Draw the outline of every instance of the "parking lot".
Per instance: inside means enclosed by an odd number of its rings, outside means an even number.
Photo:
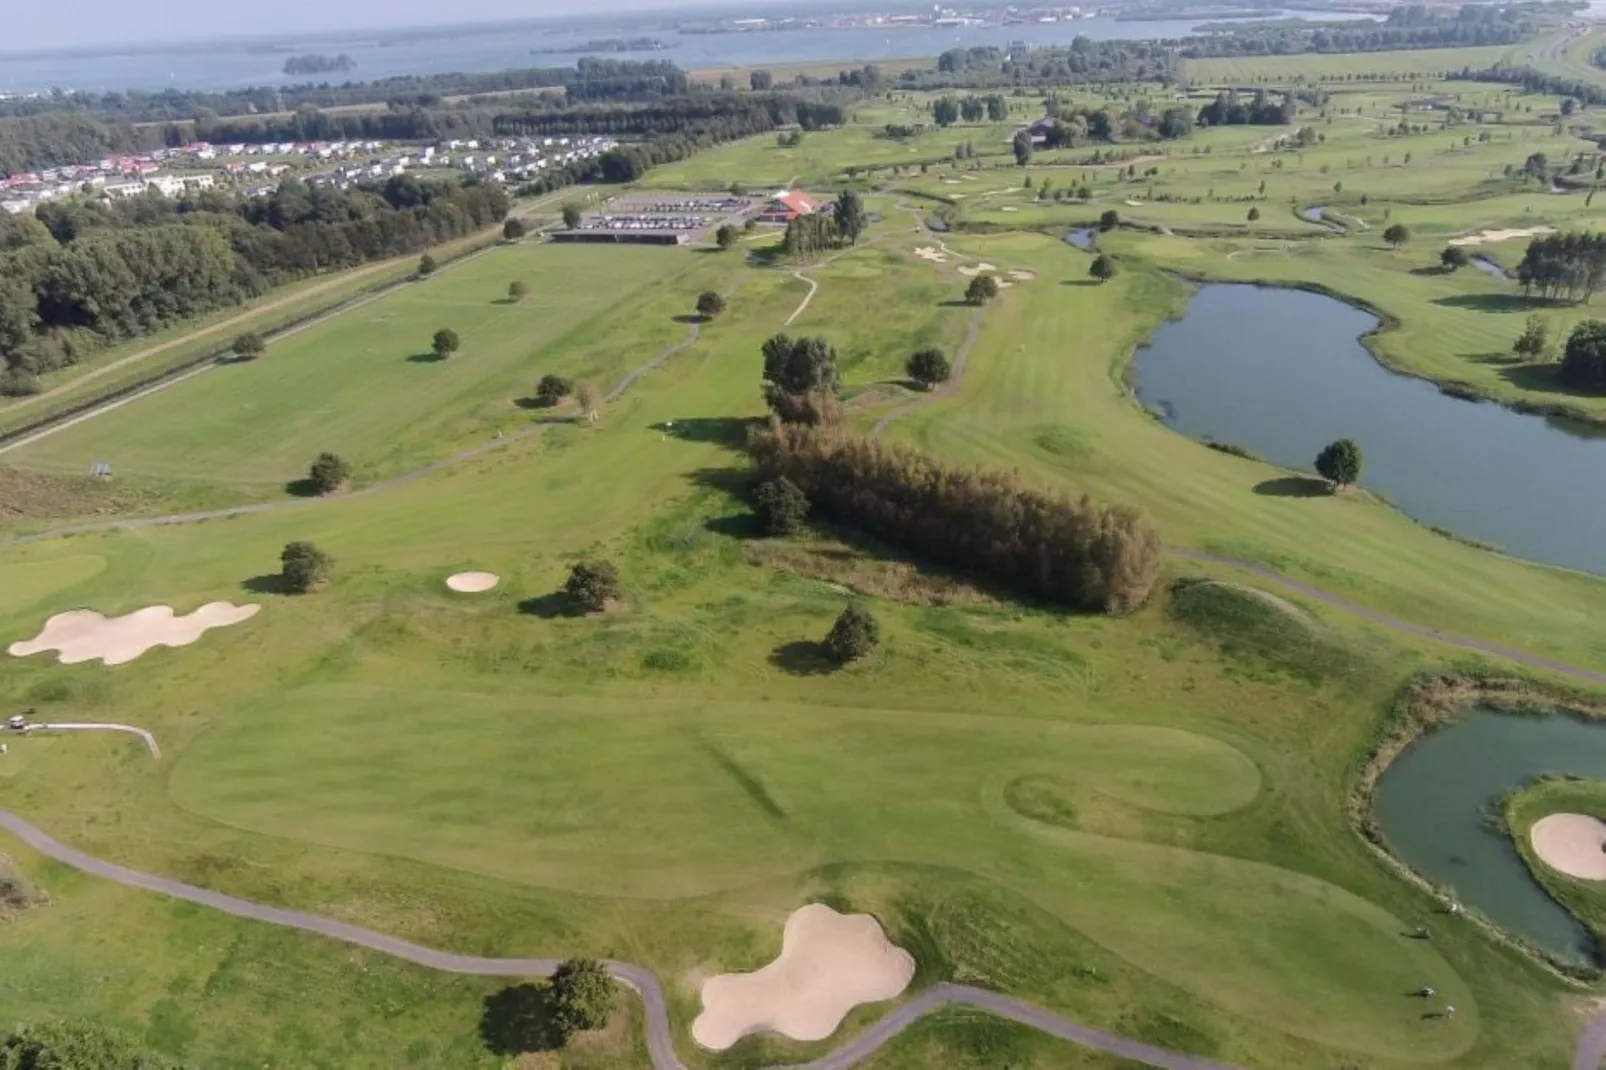
[[[655,193],[626,195],[613,198],[583,215],[579,227],[570,232],[571,240],[602,239],[609,233],[624,241],[639,236],[644,240],[681,243],[709,239],[714,230],[727,222],[739,226],[763,205],[761,197],[701,194],[667,195]]]

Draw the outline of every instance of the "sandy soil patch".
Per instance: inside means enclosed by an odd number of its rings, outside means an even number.
[[[1127,206],[1136,207],[1141,207],[1143,204],[1142,200],[1128,199],[1124,202]]]
[[[984,261],[975,265],[961,266],[957,269],[960,273],[969,277],[973,277],[985,272],[997,272],[996,266],[990,263]]]
[[[261,609],[259,604],[234,605],[228,602],[211,602],[186,615],[175,616],[172,607],[164,605],[148,607],[123,616],[108,618],[94,610],[76,610],[51,616],[40,633],[33,639],[10,644],[7,652],[17,658],[48,650],[59,651],[59,663],[72,664],[99,659],[109,666],[130,662],[156,646],[181,647],[195,643],[206,630],[234,625],[253,617]]]
[[[953,193],[948,195],[948,200],[952,201],[956,201],[965,199],[967,195],[962,193]]]
[[[1035,272],[1024,269],[1011,269],[1009,273],[1012,278],[1018,281],[1034,281],[1037,277]]]
[[[1562,873],[1578,879],[1596,881],[1606,880],[1606,824],[1592,816],[1572,813],[1557,813],[1545,817],[1534,823],[1530,830],[1530,843],[1535,853],[1545,864]]]
[[[1014,213],[1019,211],[1019,208],[1014,206],[1005,206],[1000,209],[1004,212]]]
[[[1454,246],[1475,246],[1556,232],[1554,227],[1542,225],[1527,228],[1496,230],[1486,230],[1475,234],[1452,239],[1447,244]]]
[[[799,1041],[821,1040],[833,1034],[848,1011],[861,1004],[891,999],[902,993],[914,977],[915,965],[912,955],[889,942],[876,919],[868,915],[844,915],[823,904],[809,904],[795,911],[786,923],[781,954],[775,961],[752,973],[719,975],[708,980],[702,987],[703,1010],[691,1026],[694,1039],[705,1048],[724,1051],[743,1037],[758,1032],[774,1032]]]
[[[958,180],[954,179],[943,179],[941,184],[948,185],[954,185],[956,186],[960,184]]]
[[[947,259],[946,255],[936,248],[929,246],[915,248],[914,253],[917,257],[936,263],[946,263]]]
[[[499,583],[499,575],[482,571],[467,571],[453,574],[445,580],[447,587],[453,591],[463,593],[480,593],[491,590]]]

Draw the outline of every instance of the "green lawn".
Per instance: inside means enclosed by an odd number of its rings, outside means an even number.
[[[1543,779],[1527,787],[1511,793],[1502,802],[1502,815],[1506,829],[1516,849],[1536,879],[1555,898],[1577,917],[1598,942],[1606,933],[1606,891],[1599,882],[1576,879],[1561,873],[1539,860],[1532,849],[1529,836],[1533,824],[1543,817],[1557,813],[1579,813],[1606,819],[1606,784],[1598,780]]]

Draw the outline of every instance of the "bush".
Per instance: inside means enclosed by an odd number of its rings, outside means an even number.
[[[460,338],[454,330],[447,328],[442,328],[435,333],[432,340],[432,350],[437,357],[444,358],[449,356],[460,348]]]
[[[1441,266],[1448,271],[1453,272],[1468,265],[1471,259],[1470,255],[1461,246],[1449,245],[1442,250],[1440,256]]]
[[[592,612],[597,612],[606,608],[608,602],[620,600],[622,590],[616,567],[609,561],[598,560],[577,563],[572,569],[564,587],[565,594],[578,606]]]
[[[571,380],[554,374],[546,374],[538,383],[536,389],[536,396],[540,402],[549,407],[557,405],[560,400],[572,394],[573,388]]]
[[[1596,320],[1587,320],[1575,327],[1567,340],[1560,371],[1561,378],[1565,384],[1575,389],[1589,391],[1606,391],[1606,323]]]
[[[530,288],[528,284],[522,280],[515,280],[510,282],[507,291],[509,300],[516,303],[521,301],[530,293]]]
[[[324,586],[329,582],[333,563],[332,557],[309,542],[297,541],[286,545],[281,554],[281,574],[286,589],[291,593],[302,594],[311,592]]]
[[[867,610],[855,605],[849,605],[838,617],[824,640],[825,651],[836,662],[844,664],[863,657],[872,652],[879,642],[879,628],[875,619]]]
[[[722,295],[713,291],[707,291],[700,294],[696,302],[696,311],[703,319],[712,319],[725,311],[726,303]]]
[[[582,220],[582,212],[578,205],[571,203],[562,206],[561,212],[564,228],[568,230],[578,229]]]
[[[265,343],[256,333],[248,332],[242,334],[235,339],[231,347],[231,351],[238,360],[247,361],[257,359],[265,350]]]
[[[1252,206],[1248,211],[1246,218],[1249,223],[1257,222],[1261,216],[1258,206]]]
[[[527,235],[527,226],[520,220],[510,216],[504,223],[503,232],[504,239],[508,241],[516,241]]]
[[[420,277],[428,277],[437,271],[438,265],[434,258],[430,255],[426,253],[420,259],[417,269],[417,275]]]
[[[1411,238],[1411,233],[1408,227],[1401,223],[1394,223],[1383,232],[1383,240],[1396,249],[1408,243]]]
[[[809,502],[802,490],[783,476],[760,483],[755,492],[755,506],[757,515],[766,534],[772,536],[785,536],[793,533],[803,524],[809,510]]]
[[[929,389],[949,379],[952,373],[952,367],[947,357],[940,349],[929,348],[918,351],[910,356],[906,365],[906,372],[910,378]]]
[[[739,237],[739,233],[736,227],[730,224],[723,224],[715,231],[715,239],[718,246],[721,250],[728,250],[734,247]]]
[[[321,495],[332,493],[350,480],[353,472],[350,464],[337,455],[324,451],[315,460],[309,470],[309,481],[316,492]]]
[[[157,1054],[143,1050],[132,1039],[87,1021],[70,1020],[40,1022],[23,1026],[0,1040],[0,1070],[173,1070],[176,1064]]]
[[[1089,269],[1089,275],[1101,284],[1115,277],[1117,270],[1115,262],[1108,254],[1100,253],[1092,262]]]
[[[1317,457],[1315,465],[1317,472],[1335,486],[1340,488],[1354,484],[1359,480],[1363,464],[1363,456],[1360,448],[1355,441],[1345,438],[1333,442],[1323,449]]]
[[[564,961],[557,968],[551,978],[553,1017],[564,1033],[605,1028],[610,1021],[618,1003],[618,992],[616,984],[601,963],[593,959],[579,958]]]
[[[998,296],[1000,290],[996,278],[988,274],[980,274],[973,278],[967,288],[965,296],[967,302],[977,305],[981,305]]]
[[[1144,603],[1157,579],[1161,547],[1158,535],[1142,514],[1127,506],[1100,507],[1085,496],[1077,500],[1028,488],[1014,472],[960,469],[922,453],[834,428],[818,428],[773,422],[749,442],[759,471],[766,479],[784,477],[798,485],[816,510],[941,563],[987,575],[1022,590],[1090,610],[1126,612]]]
[[[1098,229],[1105,232],[1115,229],[1120,224],[1120,219],[1117,211],[1113,209],[1107,209],[1101,215],[1098,224]]]

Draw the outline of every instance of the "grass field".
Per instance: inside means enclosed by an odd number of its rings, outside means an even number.
[[[1435,77],[1466,67],[1483,68],[1511,62],[1514,49],[1507,47],[1469,47],[1461,48],[1334,54],[1190,59],[1182,61],[1181,77],[1194,86],[1285,84],[1294,81],[1320,82],[1349,80],[1364,76],[1373,80],[1411,81]]]
[[[1517,851],[1535,877],[1551,895],[1579,919],[1598,942],[1606,933],[1606,896],[1599,883],[1571,878],[1547,866],[1535,856],[1528,836],[1533,824],[1543,817],[1557,813],[1577,813],[1600,817],[1606,814],[1606,784],[1591,780],[1545,779],[1510,794],[1503,800],[1502,811],[1505,827]]]
[[[1436,903],[1377,863],[1345,818],[1355,775],[1405,679],[1467,657],[1314,604],[1231,588],[1258,616],[1169,581],[1233,570],[1168,563],[1161,590],[1129,619],[1085,616],[983,590],[950,604],[925,566],[830,528],[777,542],[753,537],[740,436],[759,412],[760,345],[777,330],[826,336],[840,353],[850,419],[866,427],[909,398],[902,361],[923,345],[969,353],[965,379],[891,425],[888,437],[964,462],[1016,470],[1029,482],[1141,506],[1171,544],[1247,557],[1408,621],[1605,669],[1603,582],[1506,558],[1430,532],[1365,494],[1276,497],[1254,491],[1279,470],[1201,447],[1142,413],[1122,383],[1131,348],[1186,304],[1177,272],[1319,284],[1373,304],[1401,322],[1376,342],[1385,360],[1518,398],[1544,391],[1483,355],[1506,349],[1529,308],[1488,275],[1426,271],[1449,235],[1531,218],[1589,225],[1582,199],[1502,186],[1504,164],[1577,147],[1525,113],[1461,130],[1382,137],[1391,92],[1367,83],[1306,151],[1273,149],[1264,130],[1212,131],[1138,161],[1135,182],[1068,152],[1029,169],[928,167],[865,183],[878,219],[859,246],[811,266],[677,248],[505,247],[302,333],[250,365],[224,367],[6,456],[27,470],[77,471],[91,456],[150,479],[203,480],[237,499],[272,498],[323,448],[345,453],[368,483],[541,419],[516,404],[548,370],[612,383],[685,342],[589,425],[564,421],[469,461],[368,495],[214,521],[0,545],[0,635],[22,639],[59,610],[258,601],[257,618],[117,668],[5,658],[0,697],[52,720],[123,720],[156,732],[165,758],[104,738],[19,736],[0,760],[0,802],[77,847],[137,867],[475,954],[611,956],[650,966],[666,983],[679,1053],[694,1067],[743,1068],[813,1057],[834,1046],[755,1038],[718,1057],[690,1043],[701,978],[771,960],[786,913],[810,898],[876,914],[918,961],[918,984],[947,979],[997,988],[1119,1034],[1248,1068],[1550,1067],[1566,1063],[1580,994],[1474,928],[1436,925],[1432,942],[1402,938]],[[500,984],[441,976],[83,879],[0,841],[52,901],[0,927],[0,1022],[73,1012],[120,1024],[196,1066],[504,1066],[480,1035],[482,1003]],[[785,150],[754,138],[651,173],[652,184],[822,182],[907,149],[862,123]],[[864,1065],[880,1068],[1123,1066],[964,1010],[928,1018]],[[574,618],[550,597],[581,556],[616,560],[626,589],[618,611]],[[812,647],[850,599],[872,606],[885,637],[873,657],[823,673]],[[275,593],[277,555],[290,539],[312,539],[336,558],[333,586],[306,598]],[[1100,237],[1123,270],[1101,287],[1059,230],[1112,206],[1135,225]],[[561,1066],[644,1066],[639,1022],[627,1016],[562,1059]],[[986,310],[958,306],[967,267],[986,260],[1013,282]],[[1183,229],[1239,227],[1251,202],[1288,237],[1187,237]],[[694,337],[683,317],[704,289],[728,294],[729,309]],[[1341,233],[1297,219],[1308,204],[1331,204],[1372,228]],[[410,360],[440,325],[460,331],[464,351],[444,362]],[[443,579],[466,567],[500,574],[494,593],[455,596]],[[918,152],[1004,136],[1006,126],[923,134]],[[1041,181],[1092,184],[1087,205],[1035,201]],[[1427,1024],[1411,992],[1429,982],[1461,1013]],[[1419,235],[1396,253],[1377,236],[1394,219]],[[915,224],[940,206],[957,228],[934,238]],[[524,304],[497,303],[514,277],[532,284]],[[1542,309],[1558,328],[1588,310]],[[914,255],[942,239],[947,263]],[[861,1007],[843,1036],[878,1017]]]

